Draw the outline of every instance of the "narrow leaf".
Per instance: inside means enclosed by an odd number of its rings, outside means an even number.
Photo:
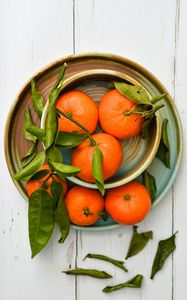
[[[170,168],[170,147],[169,142],[167,129],[168,121],[167,119],[164,119],[162,126],[162,132],[161,139],[159,147],[157,154],[156,154],[159,159],[165,164],[167,168]]]
[[[53,167],[55,171],[59,172],[66,177],[74,176],[75,175],[80,172],[81,168],[75,167],[76,166],[67,165],[59,163],[57,163],[53,161],[50,162]]]
[[[26,131],[31,134],[33,135],[31,136],[34,136],[38,139],[42,141],[44,140],[45,134],[45,130],[37,127],[38,126],[32,125],[28,127],[27,126]]]
[[[46,154],[50,162],[53,161],[51,162],[55,162],[62,163],[63,162],[62,153],[60,149],[59,148],[52,145],[51,147],[46,150]]]
[[[45,152],[43,151],[39,153],[35,156],[35,157],[27,166],[23,168],[14,175],[14,179],[19,180],[23,180],[29,177],[30,176],[34,175],[43,164],[45,160]]]
[[[104,186],[104,182],[102,168],[102,162],[103,156],[101,151],[97,145],[96,148],[94,150],[92,158],[92,174],[96,181],[96,184],[98,188],[102,195],[104,195],[105,191]]]
[[[41,118],[45,104],[44,98],[43,97],[39,91],[37,90],[35,81],[33,78],[31,81],[32,100],[33,107],[38,116]]]
[[[35,173],[29,180],[37,180],[41,179],[47,175],[48,175],[50,171],[47,169],[43,169],[45,170],[40,170]]]
[[[117,285],[111,286],[106,286],[102,291],[106,293],[112,292],[118,290],[122,288],[128,287],[129,288],[141,288],[143,277],[143,276],[139,274],[137,275],[128,281],[124,283],[121,283]]]
[[[164,98],[167,94],[168,93],[163,93],[165,94],[161,94],[152,98],[151,101],[152,104],[154,104],[158,102]]]
[[[78,146],[87,136],[87,134],[79,134],[75,132],[68,132],[62,131],[64,132],[59,132],[57,137],[56,140],[56,145],[67,148],[72,148]]]
[[[139,104],[151,104],[151,102],[148,94],[144,88],[140,86],[130,85],[123,82],[114,82],[115,88],[124,96],[128,98],[133,102]]]
[[[147,189],[148,190],[152,200],[153,203],[156,197],[156,193],[157,191],[155,178],[146,170],[147,171],[144,171],[142,175],[143,175],[143,183],[144,185]]]
[[[24,121],[23,130],[25,139],[26,139],[35,143],[36,141],[36,137],[31,134],[32,133],[27,132],[27,128],[33,125],[34,125],[32,119],[30,111],[28,107],[25,110],[24,117]]]
[[[83,260],[85,260],[87,258],[93,258],[106,261],[116,266],[126,272],[128,272],[127,268],[124,266],[124,262],[119,260],[114,259],[104,255],[98,254],[92,254],[90,253],[86,255]]]
[[[161,270],[166,260],[173,252],[176,248],[175,240],[176,234],[175,232],[175,234],[170,237],[170,238],[163,240],[162,240],[159,242],[156,255],[154,259],[152,267],[151,276],[150,278],[153,279],[156,273]]]
[[[149,138],[148,137],[149,135],[149,131],[151,126],[150,126],[154,117],[155,116],[151,116],[151,117],[144,121],[143,126],[142,124],[141,135],[143,139]]]
[[[54,219],[54,203],[52,198],[46,191],[42,190],[35,190],[37,191],[33,192],[29,199],[29,209],[28,213],[29,221],[29,234],[30,244],[32,252],[32,259],[37,254],[45,247],[49,240],[52,234],[54,227],[55,222]]]
[[[65,70],[67,66],[65,63],[62,68],[59,76],[56,81],[52,90],[49,96],[49,101],[47,113],[45,128],[45,145],[47,150],[52,144],[53,144],[55,140],[57,135],[58,123],[57,115],[56,110],[56,102],[61,91],[63,86],[62,85],[63,80],[65,72]]]
[[[50,186],[50,191],[52,195],[54,200],[55,208],[57,208],[59,200],[60,195],[63,191],[63,187],[62,184],[61,184],[57,182],[55,182],[57,181],[53,179],[53,180]]]
[[[134,256],[140,252],[147,244],[149,240],[153,238],[153,232],[151,231],[138,233],[137,230],[138,226],[133,226],[133,233],[129,247],[128,252],[126,256],[126,260],[127,259],[130,257]]]
[[[32,144],[26,154],[22,157],[21,162],[21,164],[22,168],[29,164],[34,158],[36,155],[37,154],[35,150],[36,148],[36,142],[32,143]]]
[[[66,207],[63,195],[63,193],[61,193],[59,200],[59,201],[55,214],[55,220],[59,227],[61,233],[61,237],[59,241],[60,243],[64,243],[65,240],[69,233],[70,227],[70,222],[68,213]]]
[[[64,271],[62,272],[68,275],[77,275],[88,276],[101,279],[112,278],[112,276],[104,271],[101,271],[93,269],[75,268],[77,269],[75,269]]]

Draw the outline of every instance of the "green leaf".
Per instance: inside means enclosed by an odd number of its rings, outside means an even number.
[[[41,179],[47,175],[48,175],[50,171],[47,169],[43,169],[45,170],[40,170],[33,175],[29,180],[37,180]]]
[[[122,261],[111,258],[104,255],[98,254],[92,254],[90,253],[86,255],[83,260],[85,260],[87,258],[93,258],[106,261],[116,266],[126,272],[128,272],[128,271],[124,265],[124,262]]]
[[[29,164],[34,158],[36,155],[37,154],[35,150],[36,148],[36,142],[32,143],[32,144],[26,154],[22,157],[21,162],[21,164],[22,168]]]
[[[167,94],[168,93],[163,93],[165,94],[161,94],[152,98],[151,101],[152,104],[154,104],[158,102],[164,98]]]
[[[88,276],[101,279],[112,278],[112,276],[104,271],[101,271],[93,269],[75,268],[77,269],[75,269],[64,271],[62,272],[68,275],[77,275]]]
[[[175,232],[175,234],[170,237],[170,238],[163,240],[162,240],[159,242],[156,255],[154,259],[152,267],[151,276],[150,278],[153,279],[156,273],[161,270],[166,260],[173,252],[176,248],[175,240],[176,234]]]
[[[44,140],[45,134],[45,130],[37,127],[38,126],[32,125],[28,127],[27,126],[26,131],[31,134],[33,135],[31,136],[34,136],[38,139],[42,141]]]
[[[78,146],[87,136],[87,134],[79,134],[75,132],[68,132],[62,131],[64,132],[59,132],[55,143],[56,143],[56,145],[67,148],[72,148]]]
[[[167,119],[164,119],[162,126],[162,130],[161,139],[160,143],[159,148],[156,155],[165,165],[168,168],[170,168],[170,147],[169,142],[167,129],[168,121]]]
[[[61,163],[57,163],[53,161],[50,162],[54,169],[58,174],[58,172],[61,173],[63,176],[68,177],[73,176],[80,172],[81,168],[79,168],[74,166],[62,164]]]
[[[50,191],[53,197],[55,205],[55,208],[57,208],[59,200],[60,194],[63,193],[63,188],[62,184],[57,182],[53,179],[53,180],[50,186]]]
[[[53,144],[51,147],[46,150],[46,154],[50,162],[52,161],[55,162],[62,163],[63,161],[62,154],[61,150],[57,147],[56,148]]]
[[[64,78],[65,73],[67,66],[67,65],[65,62],[64,64],[61,68],[59,75],[57,78],[57,80],[56,80],[52,89],[52,91],[53,91],[58,88],[61,83],[62,85],[62,81]]]
[[[70,222],[69,217],[65,203],[63,195],[63,193],[61,193],[60,196],[57,208],[55,214],[55,220],[59,227],[61,233],[61,237],[59,241],[60,243],[64,243],[65,240],[69,233],[70,227]]]
[[[121,82],[114,82],[114,85],[117,90],[124,96],[128,98],[133,102],[139,104],[151,104],[148,93],[146,91],[143,87],[139,86],[131,85]]]
[[[137,230],[138,226],[133,226],[133,233],[129,247],[128,252],[126,256],[126,260],[127,259],[130,257],[134,256],[140,252],[147,244],[149,240],[153,238],[153,232],[151,231],[138,233]]]
[[[29,127],[34,125],[32,119],[30,111],[28,107],[25,110],[24,117],[24,121],[23,130],[25,139],[26,139],[35,143],[36,141],[36,137],[31,134],[32,133],[27,132],[27,128],[29,128]]]
[[[149,119],[145,120],[144,121],[143,126],[142,124],[141,135],[143,139],[144,139],[148,138],[149,134],[149,132],[150,126],[154,118],[154,116],[151,116]]]
[[[92,174],[96,181],[96,184],[98,188],[102,195],[103,196],[105,192],[104,186],[104,182],[102,168],[102,162],[103,156],[101,151],[98,146],[96,146],[93,153],[92,160]]]
[[[52,198],[46,191],[42,190],[35,190],[37,191],[33,192],[29,199],[29,209],[28,213],[29,221],[29,234],[30,244],[32,252],[32,259],[37,254],[45,247],[49,240],[52,234],[54,227],[55,222],[54,217],[54,203]]]
[[[147,189],[148,190],[152,200],[152,204],[153,203],[156,197],[156,193],[157,191],[155,178],[146,170],[145,170],[142,175],[143,175],[143,183],[144,185]]]
[[[118,290],[122,288],[128,287],[129,288],[141,288],[143,277],[141,274],[139,274],[137,275],[128,281],[123,283],[117,284],[119,285],[110,286],[106,286],[102,291],[106,293],[112,292]]]
[[[64,76],[65,70],[67,65],[65,63],[64,66],[63,66],[60,74],[49,96],[49,100],[47,114],[45,128],[45,146],[47,150],[52,144],[53,144],[55,140],[57,135],[58,123],[57,115],[56,110],[56,102],[60,93],[62,89],[62,81]]]
[[[37,90],[35,81],[33,78],[31,81],[32,100],[33,107],[38,116],[41,118],[45,104],[44,98],[42,97],[41,93]]]
[[[43,151],[39,153],[35,156],[35,157],[27,166],[23,168],[14,175],[14,179],[18,180],[22,180],[26,179],[30,176],[34,175],[43,164],[45,160],[45,152]]]

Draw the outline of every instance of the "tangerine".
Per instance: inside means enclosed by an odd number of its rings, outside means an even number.
[[[98,110],[96,105],[92,98],[86,94],[80,91],[74,90],[66,93],[60,96],[57,102],[57,103],[56,107],[71,117],[89,130],[90,133],[93,133],[96,128],[98,120]],[[84,133],[84,131],[70,120],[69,120],[63,116],[60,116],[58,120],[58,127],[59,131],[67,131],[69,132],[76,131],[80,133]]]
[[[94,224],[100,217],[100,211],[101,213],[104,209],[104,200],[100,193],[98,191],[83,187],[77,186],[69,190],[65,198],[65,201],[70,220],[73,223],[80,226],[86,226]]]
[[[131,112],[136,108],[137,104],[133,102],[129,99],[121,94],[117,89],[114,89],[105,94],[102,98],[99,104],[99,120],[102,128],[105,132],[110,134],[120,139],[128,138],[137,135],[141,133],[141,128],[144,120],[140,115],[136,114],[125,115],[125,112]]]
[[[122,162],[123,156],[122,147],[118,140],[114,137],[108,134],[104,133],[99,133],[92,135],[102,153],[103,157],[102,165],[103,177],[105,180],[111,177],[116,173]],[[95,149],[95,146],[91,146],[89,138],[86,138],[74,151],[72,155],[72,165],[82,168],[81,169],[77,176],[81,179],[85,181],[93,183],[95,180],[92,174],[92,161],[93,153]]]
[[[118,223],[123,224],[135,224],[141,221],[145,218],[149,211],[151,207],[151,199],[148,191],[145,186],[136,181],[131,182],[126,184],[122,186],[112,189],[107,192],[105,202],[105,206],[106,210],[113,220]]]

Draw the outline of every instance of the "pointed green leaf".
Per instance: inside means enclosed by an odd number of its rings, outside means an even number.
[[[152,202],[154,202],[154,201],[156,197],[156,193],[157,191],[155,178],[146,170],[145,170],[142,175],[143,175],[143,183],[144,185],[147,189],[148,190],[151,197]]]
[[[126,272],[128,272],[128,271],[124,265],[124,261],[117,260],[104,255],[98,254],[92,254],[90,253],[86,255],[83,260],[85,260],[87,258],[92,258],[101,260],[106,261],[116,266]]]
[[[14,179],[19,180],[24,180],[33,175],[34,175],[43,164],[45,160],[45,152],[43,151],[39,153],[38,153],[32,161],[25,167],[19,171],[14,175]]]
[[[29,224],[29,234],[30,244],[32,252],[32,258],[38,254],[46,245],[48,242],[52,234],[54,227],[55,222],[54,217],[54,203],[52,198],[46,191],[42,190],[35,190],[37,191],[33,192],[29,199],[29,208],[28,212]]]
[[[115,88],[124,96],[128,98],[133,102],[139,104],[151,104],[148,93],[146,91],[143,87],[139,86],[138,86],[127,84],[123,82],[114,82]]]
[[[30,111],[28,107],[25,110],[24,117],[24,121],[23,130],[25,139],[26,139],[35,143],[36,141],[36,137],[31,134],[32,133],[27,132],[27,128],[28,128],[33,125],[34,125],[32,119]]]
[[[59,241],[59,243],[64,243],[65,240],[69,233],[70,227],[70,222],[69,217],[65,203],[63,195],[63,193],[61,193],[60,196],[57,208],[55,214],[55,220],[59,227],[61,233],[61,237]]]
[[[55,205],[55,208],[57,208],[59,200],[60,194],[63,193],[63,188],[62,184],[57,182],[53,179],[53,180],[50,187],[50,191],[53,197]]]
[[[32,100],[33,107],[38,116],[41,118],[45,104],[44,98],[43,97],[39,91],[37,90],[35,81],[33,78],[31,81]]]
[[[87,269],[81,268],[77,268],[75,269],[64,271],[62,272],[68,275],[75,275],[88,276],[96,278],[103,279],[112,278],[112,276],[104,271],[102,271],[94,269]]]
[[[72,148],[78,146],[87,136],[87,134],[79,134],[75,132],[68,132],[62,131],[64,132],[59,132],[55,143],[56,143],[56,145],[67,148]]]
[[[159,148],[156,155],[165,165],[168,168],[170,168],[170,148],[168,135],[167,128],[168,124],[168,120],[166,119],[164,119],[162,126],[162,130],[161,139],[160,143]]]
[[[30,126],[26,128],[26,131],[34,136],[38,139],[42,141],[44,140],[45,134],[45,130],[37,127],[38,126],[32,125],[30,125]]]
[[[92,160],[92,174],[96,181],[96,184],[98,188],[102,195],[104,195],[105,191],[104,186],[104,182],[102,168],[102,162],[103,156],[101,151],[97,145],[96,148],[94,150]]]
[[[51,147],[46,150],[46,154],[50,162],[52,161],[55,162],[61,163],[63,162],[62,153],[60,149],[59,148],[52,145]]]
[[[149,240],[153,238],[153,232],[151,231],[138,233],[137,230],[138,226],[133,226],[133,233],[129,247],[127,255],[126,254],[126,259],[128,259],[130,257],[134,256],[140,252],[140,251],[144,249],[144,248],[147,244]]]
[[[176,248],[175,240],[176,234],[175,232],[175,234],[170,237],[170,238],[163,240],[160,241],[158,245],[156,256],[155,255],[154,261],[152,266],[151,277],[149,278],[153,279],[156,273],[161,270],[166,260],[173,252]]]
[[[43,169],[45,170],[40,170],[35,173],[29,180],[39,180],[43,178],[47,175],[48,175],[50,171],[47,169]]]
[[[45,128],[45,145],[47,150],[52,144],[53,144],[55,140],[57,135],[58,123],[57,115],[56,110],[56,102],[61,91],[63,86],[62,85],[63,80],[65,72],[66,66],[68,65],[64,64],[61,71],[59,76],[56,81],[52,90],[49,96],[49,101],[48,105],[46,121]]]
[[[35,150],[36,148],[36,142],[32,143],[32,144],[26,154],[22,157],[21,162],[21,164],[22,168],[29,164],[34,158],[36,155],[37,154]]]
[[[81,168],[76,167],[71,165],[67,165],[59,163],[57,163],[53,161],[50,162],[54,169],[56,171],[62,174],[63,176],[68,177],[73,176],[80,172]]]
[[[141,274],[139,274],[137,275],[128,281],[124,283],[121,283],[117,285],[111,286],[106,286],[102,291],[106,293],[112,292],[118,290],[122,288],[128,287],[129,288],[141,288],[143,277]]]

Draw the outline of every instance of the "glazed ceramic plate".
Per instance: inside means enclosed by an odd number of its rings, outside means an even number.
[[[151,73],[136,63],[119,56],[108,54],[87,53],[89,54],[74,55],[63,58],[47,66],[34,75],[38,88],[44,96],[46,100],[56,78],[63,63],[66,62],[68,66],[65,79],[69,78],[80,72],[90,71],[100,69],[112,72],[118,72],[124,74],[124,76],[129,77],[131,82],[134,81],[145,87],[149,94],[153,97],[161,93],[168,93],[163,86]],[[157,186],[157,194],[156,199],[153,204],[153,207],[160,202],[171,186],[174,180],[178,170],[181,158],[182,146],[182,132],[181,125],[178,113],[174,103],[169,93],[163,100],[165,107],[160,110],[160,115],[161,123],[165,117],[169,120],[168,129],[171,152],[171,168],[167,169],[157,158],[153,159],[147,170],[155,177]],[[38,119],[32,108],[30,84],[30,79],[20,91],[14,102],[8,117],[5,132],[5,151],[7,163],[11,177],[21,166],[20,160],[30,145],[24,138],[22,132],[22,128],[24,117],[24,111],[26,107],[30,107],[34,122],[38,124]],[[101,220],[92,226],[86,227],[72,226],[73,228],[81,230],[96,231],[116,228],[120,225],[114,223],[110,218],[105,222]],[[26,200],[27,198],[25,184],[20,181],[14,181],[19,191]]]
[[[123,152],[123,160],[119,169],[112,177],[105,181],[105,189],[115,188],[131,181],[141,174],[150,164],[154,158],[157,152],[160,141],[161,133],[161,122],[160,113],[156,112],[157,117],[151,125],[147,138],[145,140],[139,135],[121,140],[118,140],[121,144]],[[90,96],[95,102],[97,106],[104,95],[110,91],[108,84],[115,80],[118,81],[128,82],[128,84],[140,84],[136,81],[123,73],[107,69],[93,69],[91,70],[78,72],[64,81],[63,93],[70,90],[78,90],[83,92]],[[68,180],[78,185],[94,189],[97,189],[96,184],[86,182],[76,177],[69,177]],[[71,164],[71,158],[74,149],[61,149],[64,163],[67,164]],[[41,120],[41,128],[44,130],[48,107],[48,101],[47,101]],[[98,125],[95,132],[101,132],[102,128]]]

